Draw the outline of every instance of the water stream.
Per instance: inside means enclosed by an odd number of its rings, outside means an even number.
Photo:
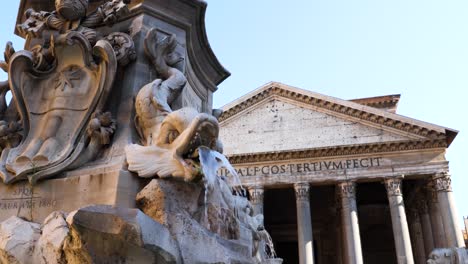
[[[232,192],[236,195],[246,197],[246,191],[243,187],[237,173],[224,155],[218,152],[203,146],[198,148],[200,162],[204,177],[205,192],[204,196],[205,212],[204,211],[205,222],[209,228],[208,214],[207,209],[208,208],[207,203],[209,193],[213,191],[213,188],[216,188],[218,184],[218,178],[217,171],[221,168],[226,168],[230,173],[232,177],[229,186]],[[271,236],[269,234],[263,227],[258,231],[265,245],[263,250],[267,258],[276,258],[276,254]],[[238,211],[233,213],[238,217]],[[233,184],[236,187],[232,187]]]

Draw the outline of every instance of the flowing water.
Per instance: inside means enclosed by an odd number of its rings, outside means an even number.
[[[276,253],[274,249],[274,245],[271,237],[267,231],[265,230],[263,230],[265,238],[266,247],[265,252],[267,254],[268,258],[275,258],[277,257]]]
[[[232,177],[232,183],[237,187],[232,189],[237,195],[246,196],[246,192],[241,183],[239,176],[235,170],[224,155],[216,151],[215,151],[203,146],[198,148],[202,170],[205,176],[205,183],[209,188],[213,188],[216,182],[217,177],[217,171],[221,168],[226,168],[230,173]]]
[[[205,221],[209,229],[208,213],[207,210],[207,202],[209,193],[216,187],[218,179],[217,171],[221,168],[226,168],[230,173],[232,177],[231,182],[237,187],[233,188],[231,185],[231,190],[237,195],[246,197],[246,192],[241,183],[239,176],[235,170],[224,155],[218,152],[203,146],[198,148],[200,162],[202,170],[204,175],[205,195],[204,199],[205,207]],[[273,242],[271,237],[265,229],[260,231],[262,237],[265,244],[264,252],[268,258],[276,258],[276,253],[274,249]],[[237,215],[239,213],[233,212]]]

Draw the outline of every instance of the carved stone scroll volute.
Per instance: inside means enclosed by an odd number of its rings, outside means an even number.
[[[83,149],[86,127],[94,111],[103,107],[104,101],[112,86],[117,67],[117,60],[112,46],[108,41],[100,40],[93,48],[85,36],[78,32],[72,31],[60,36],[53,44],[54,61],[49,71],[41,71],[36,68],[34,54],[29,51],[22,51],[15,53],[11,59],[9,67],[9,78],[13,96],[17,104],[23,125],[25,137],[19,146],[3,153],[1,162],[0,177],[7,183],[28,177],[33,182],[41,178],[49,177],[66,168],[77,158]]]

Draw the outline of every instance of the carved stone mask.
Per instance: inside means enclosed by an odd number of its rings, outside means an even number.
[[[55,6],[58,13],[64,18],[71,21],[77,20],[85,16],[88,6],[88,0],[55,0]]]

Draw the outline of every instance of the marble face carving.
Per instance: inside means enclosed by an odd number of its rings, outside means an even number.
[[[129,170],[135,172],[141,177],[178,177],[189,181],[199,178],[201,172],[198,158],[197,147],[204,146],[215,149],[220,145],[218,138],[219,128],[217,119],[212,115],[201,113],[192,108],[182,108],[173,112],[170,106],[186,85],[186,79],[181,70],[176,65],[184,58],[175,51],[177,44],[175,35],[159,38],[157,29],[153,29],[148,32],[145,41],[145,51],[155,68],[158,75],[157,79],[141,88],[136,98],[135,106],[136,110],[135,124],[144,146],[133,144],[126,147],[126,154]]]
[[[133,41],[127,34],[119,32],[100,38],[92,28],[103,23],[110,23],[127,11],[126,5],[127,1],[116,0],[106,3],[86,17],[88,0],[55,0],[56,11],[50,12],[28,10],[26,14],[27,20],[17,28],[29,39],[41,43],[23,51],[15,52],[10,43],[5,54],[5,61],[0,63],[1,68],[8,72],[9,81],[1,92],[11,88],[14,110],[5,110],[0,121],[0,145],[2,149],[0,164],[0,176],[6,184],[27,178],[31,182],[50,177],[67,169],[79,166],[95,158],[102,147],[108,145],[116,126],[110,114],[102,110],[112,87],[118,65],[123,66],[135,58]]]

